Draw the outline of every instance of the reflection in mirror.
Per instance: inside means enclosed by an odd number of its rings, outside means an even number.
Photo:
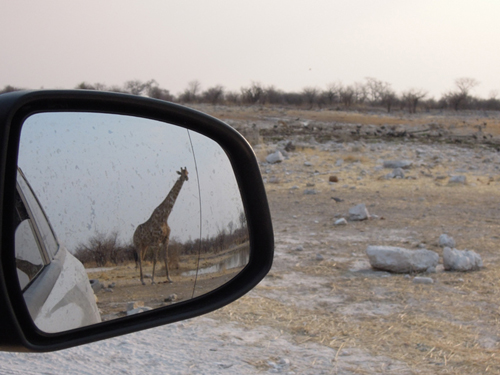
[[[28,307],[36,324],[44,331],[55,332],[94,323],[100,319],[74,319],[78,315],[95,314],[95,300],[102,320],[109,320],[187,300],[209,292],[224,284],[242,270],[249,261],[249,241],[245,215],[238,187],[229,160],[220,146],[207,137],[174,125],[147,119],[113,114],[69,113],[41,113],[30,116],[23,124],[19,155],[18,192],[22,198],[33,194],[33,202],[23,198],[25,210],[16,237],[16,253],[19,277]],[[31,236],[39,251],[36,272],[27,272],[18,265],[27,257],[25,248]],[[72,323],[40,324],[52,316],[61,321],[62,310]],[[77,260],[85,267],[66,267],[65,263]],[[68,280],[74,280],[72,288],[58,289]],[[88,307],[74,301],[88,300]],[[52,306],[34,306],[50,302]]]

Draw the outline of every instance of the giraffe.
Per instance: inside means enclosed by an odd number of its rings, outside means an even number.
[[[142,284],[145,285],[142,268],[142,261],[149,247],[154,247],[153,267],[152,278],[152,285],[154,282],[155,268],[159,249],[162,248],[164,253],[166,277],[170,284],[172,281],[169,276],[168,263],[168,251],[170,228],[167,223],[168,219],[184,182],[188,180],[188,172],[186,167],[176,172],[180,175],[179,177],[163,202],[154,210],[150,218],[145,222],[136,228],[133,238],[133,242],[137,252],[140,271],[140,279]]]

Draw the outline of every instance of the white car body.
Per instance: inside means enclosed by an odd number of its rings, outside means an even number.
[[[41,330],[48,333],[59,332],[101,322],[100,314],[96,303],[96,299],[83,265],[64,247],[58,243],[49,222],[32,190],[22,172],[18,171],[17,188],[20,200],[18,204],[20,214],[15,236],[16,248],[16,261],[18,265],[18,275],[20,284],[27,307],[36,326]]]

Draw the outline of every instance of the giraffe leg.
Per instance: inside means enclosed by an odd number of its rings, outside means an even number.
[[[143,249],[140,249],[138,256],[138,260],[140,271],[140,282],[141,280],[142,285],[146,285],[145,284],[143,277],[142,262],[142,254],[144,254],[146,252],[147,248]]]
[[[159,244],[155,246],[153,262],[152,280],[151,284],[155,284],[154,278],[155,276],[155,270],[157,259],[159,247],[162,246]]]
[[[171,283],[172,283],[172,281],[169,275],[168,260],[168,252],[169,240],[169,236],[167,236],[163,245],[164,249],[164,257],[165,263],[166,277],[168,282]]]

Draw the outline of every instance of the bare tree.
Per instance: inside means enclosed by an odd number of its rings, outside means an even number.
[[[354,103],[356,95],[355,89],[351,86],[343,86],[339,88],[339,95],[341,103],[344,105],[345,109],[349,109]]]
[[[148,83],[144,83],[139,80],[131,80],[126,82],[125,81],[124,87],[125,91],[134,95],[140,95],[145,91],[148,86]]]
[[[149,80],[145,85],[145,91],[147,96],[152,98],[157,99],[168,101],[173,101],[174,99],[173,95],[171,95],[169,91],[165,89],[160,88],[158,83],[154,80]]]
[[[383,93],[380,100],[381,104],[382,105],[386,108],[388,113],[390,113],[393,105],[398,101],[397,95],[392,90],[388,89],[387,91]]]
[[[455,80],[455,84],[459,92],[464,94],[468,96],[471,90],[478,85],[479,85],[479,83],[476,79],[468,77],[463,77]]]
[[[264,97],[268,104],[279,105],[284,104],[284,100],[283,93],[282,91],[278,90],[272,85],[265,88],[264,93]]]
[[[367,100],[368,96],[368,90],[366,85],[360,82],[355,82],[353,86],[354,87],[355,97],[355,102],[362,104]]]
[[[257,82],[253,82],[249,88],[241,88],[241,97],[243,102],[249,104],[264,104],[265,100],[265,91],[261,84]]]
[[[241,95],[237,92],[230,91],[225,93],[225,101],[231,104],[237,105],[241,104]]]
[[[324,98],[325,98],[327,103],[331,106],[336,102],[338,101],[339,97],[339,90],[342,86],[343,85],[339,82],[340,83],[332,83],[328,84],[326,89],[323,93]]]
[[[456,91],[452,91],[447,93],[443,96],[444,101],[451,107],[457,111],[462,108],[466,108],[469,101],[471,101],[470,91],[480,83],[473,78],[463,77],[455,80]]]
[[[427,96],[427,92],[421,89],[416,89],[412,88],[402,94],[402,99],[403,101],[406,105],[410,114],[412,114],[416,113],[418,102]]]
[[[86,82],[82,82],[76,86],[75,89],[86,90],[96,90],[95,86]]]
[[[218,85],[208,89],[204,92],[202,94],[203,99],[209,102],[210,104],[215,105],[219,104],[223,101],[224,97],[224,87],[220,85]]]
[[[388,93],[392,91],[389,83],[381,81],[371,77],[366,77],[366,88],[368,93],[368,97],[370,101],[374,104],[381,103],[384,97]]]
[[[317,88],[313,87],[307,87],[302,90],[302,92],[305,97],[306,101],[309,105],[309,109],[312,109],[315,103],[317,102],[319,90]]]
[[[197,101],[199,92],[201,89],[201,84],[198,80],[194,80],[190,82],[189,81],[187,89],[179,96],[179,100],[182,102],[187,103],[192,103]]]

